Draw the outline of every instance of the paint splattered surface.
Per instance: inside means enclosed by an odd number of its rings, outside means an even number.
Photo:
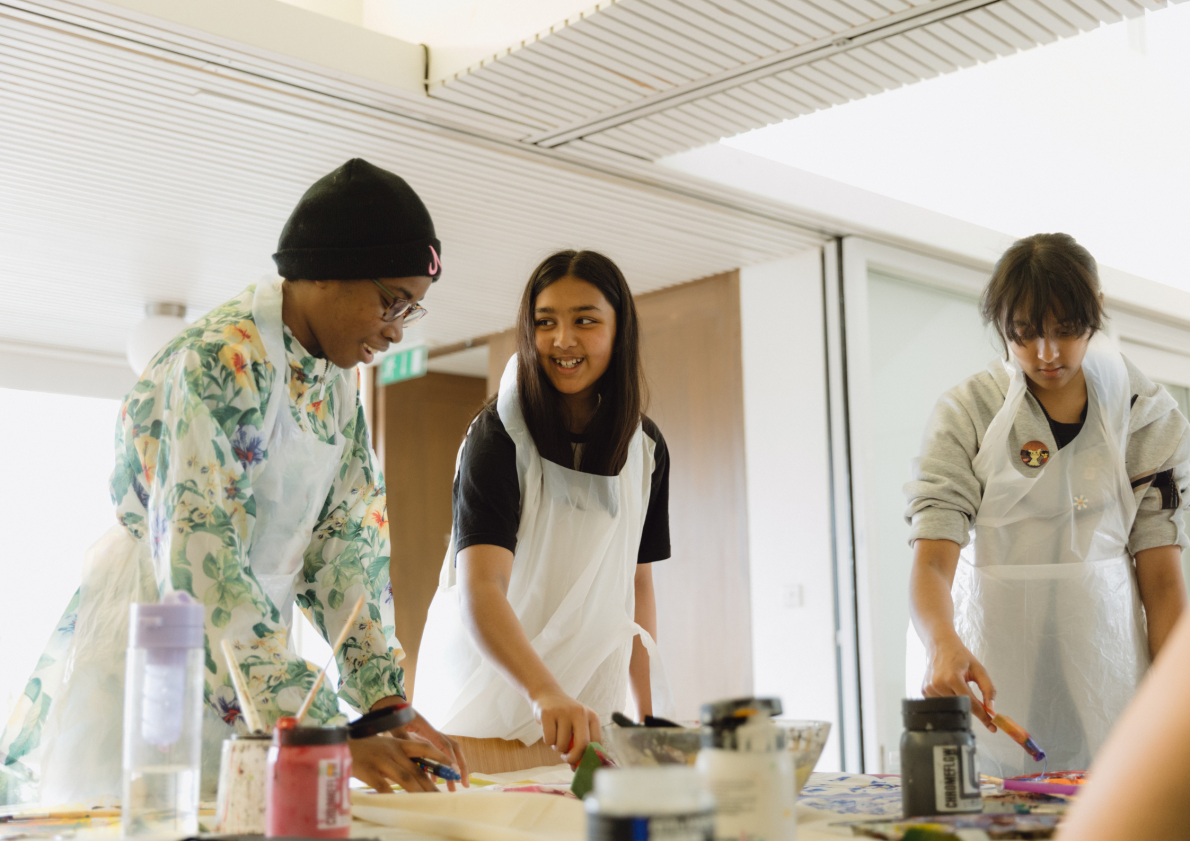
[[[1048,839],[1054,837],[1060,817],[1051,815],[967,815],[922,818],[894,821],[867,821],[850,824],[853,834],[857,836],[895,841],[956,841],[961,837],[972,837],[957,834],[965,830],[983,833],[980,837],[991,839]]]
[[[1026,775],[1010,778],[1004,780],[1004,788],[1008,790],[1054,794],[1072,794],[1077,792],[1079,787],[1087,782],[1087,773],[1083,771],[1067,771],[1030,775]]]
[[[801,793],[798,804],[812,809],[846,815],[883,816],[900,816],[902,811],[900,777],[896,775],[880,776],[839,773],[813,773]]]

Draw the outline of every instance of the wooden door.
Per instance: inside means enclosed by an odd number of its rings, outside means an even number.
[[[469,423],[485,399],[485,379],[431,372],[423,377],[376,389],[377,448],[386,481],[391,550],[390,568],[396,635],[405,651],[406,691],[412,699],[419,645],[429,606],[435,592],[450,533],[452,518],[452,491],[455,459]]]
[[[752,665],[744,443],[740,305],[738,271],[637,296],[636,301],[641,324],[642,350],[650,400],[647,413],[658,425],[669,447],[671,460],[670,513],[672,558],[654,565],[660,647],[681,719],[697,718],[699,705],[708,701],[752,693]],[[488,393],[495,393],[506,362],[515,349],[511,330],[490,339]]]
[[[490,397],[498,393],[500,381],[508,361],[516,351],[515,330],[509,330],[488,337],[488,349],[489,353],[488,362],[487,392]]]
[[[742,372],[738,271],[637,296],[645,369],[650,398],[647,414],[656,422],[669,447],[671,462],[670,511],[672,559],[654,565],[659,644],[681,718],[697,718],[698,706],[708,701],[752,693],[752,663],[744,447]]]

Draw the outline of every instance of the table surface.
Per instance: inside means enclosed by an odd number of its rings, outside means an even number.
[[[813,773],[799,797],[797,809],[798,825],[797,841],[828,841],[834,839],[854,837],[846,822],[879,818],[901,817],[900,777],[836,773]],[[472,775],[486,783],[507,786],[532,783],[558,786],[569,779],[569,769],[563,766],[553,769],[540,769],[496,775]],[[368,822],[356,821],[352,837],[378,838],[382,841],[441,841],[440,837],[380,826]]]
[[[799,799],[797,807],[798,841],[823,841],[853,836],[847,822],[870,819],[898,817],[901,812],[900,778],[895,776],[878,776],[838,773],[816,773],[811,775]],[[473,790],[534,784],[561,789],[569,784],[571,773],[565,765],[494,775],[473,775]],[[353,822],[352,837],[380,839],[384,841],[441,841],[442,836],[423,834],[357,820]],[[31,822],[0,823],[0,841],[22,839],[50,841],[66,828],[61,824],[39,824]],[[119,819],[95,819],[70,826],[72,837],[79,840],[115,838],[119,836]]]

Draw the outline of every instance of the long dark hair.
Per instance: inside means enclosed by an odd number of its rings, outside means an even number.
[[[623,274],[611,259],[597,252],[565,250],[547,257],[532,273],[521,300],[516,329],[518,391],[522,410],[530,434],[542,456],[569,468],[575,461],[562,397],[550,381],[539,360],[535,337],[535,306],[540,292],[566,276],[587,282],[598,289],[615,310],[616,326],[610,365],[596,384],[601,402],[586,428],[579,470],[600,475],[618,475],[626,462],[629,446],[645,407],[645,393],[639,346],[639,330],[635,303]]]
[[[980,310],[985,323],[994,324],[1004,344],[1007,357],[1009,343],[1022,340],[1015,322],[1023,317],[1032,332],[1041,336],[1047,314],[1060,318],[1070,333],[1080,336],[1102,330],[1105,315],[1100,297],[1101,293],[1096,261],[1086,249],[1066,233],[1043,233],[1017,240],[1000,258],[981,297]]]

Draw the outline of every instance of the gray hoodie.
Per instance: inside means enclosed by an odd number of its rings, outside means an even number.
[[[905,485],[910,546],[918,538],[951,540],[964,547],[969,541],[969,530],[981,502],[983,489],[971,465],[993,417],[1005,402],[1010,377],[1000,360],[994,360],[987,368],[948,391],[938,402],[925,431],[920,457],[912,462],[912,480]],[[1190,482],[1190,425],[1177,409],[1174,399],[1125,358],[1133,397],[1125,462],[1139,504],[1128,547],[1133,555],[1145,549],[1176,544],[1186,549],[1189,544],[1180,513]],[[1011,452],[1018,452],[1024,444],[1035,440],[1045,442],[1052,453],[1058,450],[1042,406],[1029,394],[1023,402],[1010,434]],[[1039,473],[1026,467],[1018,458],[1011,461],[1022,475],[1036,477]]]

